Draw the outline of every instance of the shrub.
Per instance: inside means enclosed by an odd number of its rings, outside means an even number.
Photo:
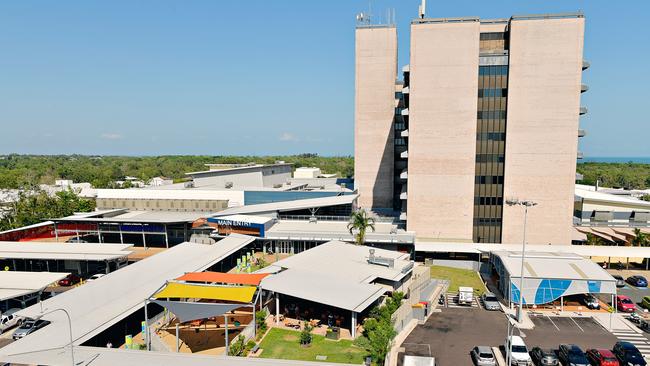
[[[363,335],[355,340],[355,344],[366,349],[374,361],[378,364],[383,363],[387,354],[389,346],[392,340],[397,334],[392,323],[391,316],[400,306],[405,295],[400,292],[394,292],[392,297],[388,298],[385,304],[381,306],[375,307],[370,311],[369,317],[365,319],[363,324],[364,328]]]
[[[255,313],[256,317],[256,325],[259,333],[265,333],[267,329],[266,319],[267,315],[267,314],[266,310],[260,310]]]
[[[237,337],[235,341],[233,341],[229,348],[229,355],[232,356],[237,356],[244,357],[246,354],[246,344],[245,339],[243,335],[241,335]]]
[[[310,324],[305,324],[304,329],[301,331],[300,336],[300,344],[303,345],[307,345],[311,344],[313,337],[312,333],[311,332],[313,328]]]

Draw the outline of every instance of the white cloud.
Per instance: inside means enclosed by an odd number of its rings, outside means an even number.
[[[103,133],[102,135],[101,133],[101,138],[108,140],[116,140],[121,139],[124,137],[120,134],[114,133]]]
[[[298,141],[298,138],[292,134],[287,132],[285,132],[281,134],[279,138],[280,141]]]

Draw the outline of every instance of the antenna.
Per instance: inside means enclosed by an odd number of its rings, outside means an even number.
[[[422,20],[424,18],[426,11],[426,0],[421,0],[421,4],[419,7],[419,16]]]

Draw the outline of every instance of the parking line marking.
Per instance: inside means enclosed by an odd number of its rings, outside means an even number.
[[[551,319],[547,314],[546,317],[553,325],[559,332],[560,330],[559,326],[558,328],[557,326]]]
[[[571,317],[568,318],[571,319],[578,328],[583,332],[584,332],[584,329]]]

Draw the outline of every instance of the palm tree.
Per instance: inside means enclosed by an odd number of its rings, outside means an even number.
[[[631,241],[631,245],[634,246],[645,247],[650,245],[650,240],[646,234],[642,232],[639,228],[635,228],[634,231],[634,236]]]
[[[601,246],[605,244],[603,239],[602,238],[590,233],[587,233],[586,236],[587,237],[586,244],[589,245],[597,246]]]
[[[365,235],[368,228],[370,228],[374,233],[375,229],[375,221],[373,217],[370,217],[366,211],[362,209],[359,209],[351,213],[350,221],[347,227],[351,235],[354,235],[356,244],[363,245],[365,240]]]

